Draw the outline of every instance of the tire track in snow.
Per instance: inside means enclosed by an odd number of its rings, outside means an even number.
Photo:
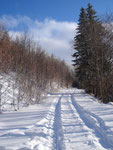
[[[26,148],[30,148],[29,147],[33,150],[42,150],[40,149],[48,150],[52,149],[54,144],[54,119],[55,115],[56,107],[59,101],[59,96],[54,98],[54,95],[53,97],[53,101],[50,107],[49,111],[44,119],[43,119],[39,122],[36,123],[34,127],[33,127],[31,131],[28,132],[27,130],[26,135],[30,136],[31,135],[33,136],[29,141],[26,146]],[[34,132],[34,133],[32,132],[33,130]]]
[[[49,150],[64,150],[63,139],[63,135],[61,119],[61,104],[62,94],[61,94],[56,97],[58,98],[55,98],[52,104],[46,117],[39,122],[34,126],[34,130],[32,127],[32,130],[36,131],[35,133],[28,131],[27,130],[26,135],[30,135],[31,134],[33,136],[28,143],[27,142],[26,148],[30,148],[29,147],[34,150],[42,150],[40,149]],[[54,95],[53,96],[54,98]]]
[[[65,148],[63,141],[63,132],[62,128],[61,115],[61,100],[63,96],[60,97],[55,109],[55,115],[53,127],[54,131],[54,149],[52,150],[64,150]]]
[[[108,149],[109,148],[111,150],[113,150],[113,133],[111,133],[109,132],[113,132],[109,130],[109,127],[107,127],[102,119],[96,115],[92,113],[87,111],[77,103],[74,97],[74,94],[72,94],[71,99],[71,101],[74,107],[77,111],[80,117],[88,128],[92,130],[93,134],[95,134],[96,137],[99,138],[100,143],[103,147]]]
[[[104,150],[104,148],[99,144],[97,139],[94,134],[92,134],[91,130],[86,126],[82,119],[81,119],[79,114],[73,105],[71,101],[71,96],[72,94],[64,97],[63,96],[62,103],[62,115],[61,113],[62,119],[62,125],[64,137],[65,149],[68,150],[75,150],[76,147],[76,149],[87,150],[93,150],[97,149],[100,150]]]

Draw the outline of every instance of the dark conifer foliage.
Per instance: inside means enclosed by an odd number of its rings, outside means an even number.
[[[103,26],[103,24],[96,15],[96,11],[93,8],[91,4],[88,4],[88,8],[86,9],[82,8],[80,11],[79,21],[78,26],[77,33],[74,39],[74,46],[75,52],[73,55],[74,60],[73,60],[75,68],[75,72],[79,85],[79,87],[85,89],[87,93],[92,93],[100,99],[105,103],[111,100],[112,98],[110,97],[111,93],[109,88],[113,86],[110,86],[112,85],[107,83],[110,79],[112,67],[112,51],[110,47],[110,43],[107,42],[110,37],[107,37],[108,33],[107,29]]]

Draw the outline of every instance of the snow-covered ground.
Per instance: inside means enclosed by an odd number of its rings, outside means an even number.
[[[106,150],[113,150],[113,104],[107,104],[107,105],[99,103],[96,99],[91,96],[87,94],[82,90],[74,89],[65,89],[55,93],[49,93],[46,100],[39,104],[34,106],[30,106],[18,111],[13,111],[7,112],[0,114],[0,150]]]

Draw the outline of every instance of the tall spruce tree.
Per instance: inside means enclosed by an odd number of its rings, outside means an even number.
[[[74,65],[76,68],[76,74],[79,81],[79,84],[81,88],[85,88],[85,80],[84,80],[86,76],[86,71],[87,67],[84,66],[87,66],[87,61],[86,50],[88,50],[84,47],[86,47],[86,37],[85,33],[86,35],[87,25],[87,16],[86,12],[84,8],[81,8],[81,11],[79,19],[78,27],[77,31],[78,30],[77,34],[74,39],[75,43],[74,41],[74,49],[76,50],[74,54],[73,53],[73,57],[76,59],[73,60],[74,64]]]
[[[93,93],[98,97],[104,102],[106,102],[107,96],[107,91],[105,87],[107,83],[106,82],[107,76],[111,66],[108,58],[110,54],[108,52],[108,47],[105,41],[106,30],[105,29],[102,25],[102,23],[98,18],[96,15],[96,13],[91,4],[88,4],[88,8],[87,9],[81,8],[79,19],[78,22],[79,20],[77,31],[78,31],[75,37],[74,38],[74,45],[75,53],[73,54],[74,60],[73,60],[75,68],[76,76],[76,77],[78,80],[79,86],[80,88],[84,88],[87,92],[92,93]]]

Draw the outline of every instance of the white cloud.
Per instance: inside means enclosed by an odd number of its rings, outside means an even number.
[[[13,28],[17,28],[18,29],[20,24],[22,24],[28,28],[29,32],[34,38],[34,40],[39,42],[42,48],[49,52],[50,53],[52,53],[58,57],[62,59],[63,59],[69,63],[71,63],[72,46],[71,42],[72,42],[75,35],[75,30],[77,26],[77,24],[73,22],[69,22],[65,21],[66,22],[61,22],[54,20],[50,19],[46,19],[43,21],[42,22],[38,20],[33,20],[30,18],[26,16],[16,16],[18,17],[7,16],[5,15],[0,18],[0,22],[2,22],[6,23],[9,28],[11,28],[12,31],[9,32],[12,33],[20,34],[18,33],[22,31],[14,31]]]
[[[24,24],[28,25],[32,24],[32,21],[29,17],[25,16],[19,16],[19,15],[15,17],[6,15],[3,15],[0,19],[0,23],[4,24],[5,25],[9,28],[13,28],[19,26],[17,25]]]

